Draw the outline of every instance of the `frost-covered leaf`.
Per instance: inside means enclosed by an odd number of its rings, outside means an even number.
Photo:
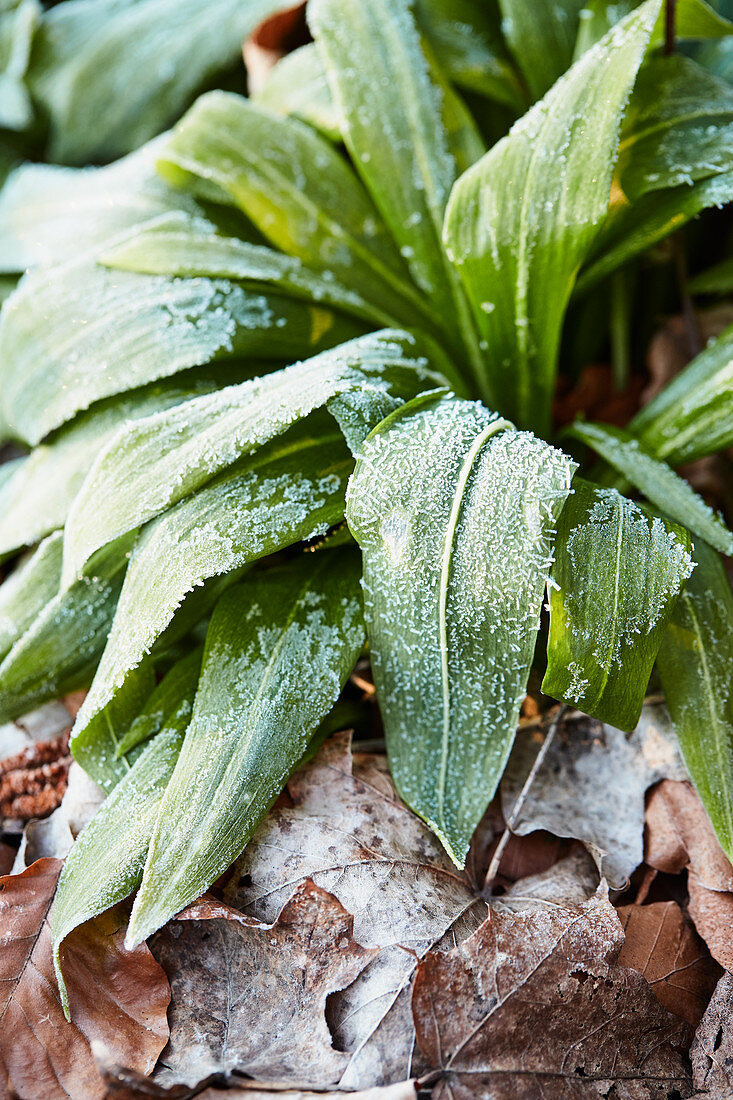
[[[624,730],[632,731],[639,721],[646,689],[662,636],[681,589],[693,568],[687,534],[658,518],[647,516],[638,506],[612,489],[599,489],[575,477],[571,494],[560,517],[549,589],[550,624],[547,649],[548,666],[542,684],[543,693],[564,700],[588,714]]]
[[[353,337],[364,329],[363,325],[323,307],[281,295],[266,288],[255,291],[225,279],[181,279],[106,270],[82,258],[59,268],[41,269],[26,276],[4,306],[0,323],[2,409],[5,422],[22,438],[34,443],[95,401],[139,387],[182,370],[220,360],[244,359],[251,364],[251,373],[261,373],[263,360],[281,362],[312,354]]]
[[[12,130],[20,131],[30,128],[34,119],[34,107],[25,81],[34,33],[43,12],[39,0],[23,0],[7,12],[0,11],[0,127]]]
[[[160,807],[128,933],[130,944],[141,942],[209,887],[240,853],[302,756],[313,733],[336,699],[365,641],[359,583],[360,557],[352,546],[299,557],[284,567],[254,576],[228,591],[217,605],[209,627],[193,714],[179,758]]]
[[[689,58],[676,55],[652,58],[641,70],[630,103],[619,149],[617,170],[622,188],[632,202],[648,191],[657,191],[685,184],[730,170],[733,147],[733,87],[708,73]]]
[[[563,0],[562,4],[551,0],[499,0],[502,17],[501,27],[533,100],[541,98],[572,63],[580,15],[585,5],[584,0]]]
[[[728,857],[733,859],[733,693],[731,689],[731,668],[733,664],[733,597],[728,579],[718,555],[698,539],[694,551],[696,567],[679,600],[659,651],[658,668],[667,701],[687,767]]]
[[[242,41],[263,18],[282,5],[281,0],[171,0],[69,0],[48,10],[37,33],[29,80],[32,91],[49,117],[49,159],[69,164],[100,162],[130,152],[174,121],[200,88],[240,59]]]
[[[324,64],[314,43],[310,43],[287,54],[277,62],[267,75],[263,85],[253,97],[255,101],[274,113],[293,116],[313,126],[332,141],[337,142],[341,140],[340,118],[332,97]]]
[[[166,180],[241,208],[272,244],[325,275],[329,274],[404,324],[431,323],[425,307],[411,285],[403,260],[362,185],[341,154],[326,139],[298,119],[279,116],[240,96],[215,91],[202,97],[174,129],[159,160],[159,167]]]
[[[664,461],[660,461],[637,439],[627,430],[605,424],[577,421],[568,430],[568,434],[589,446],[647,497],[666,516],[688,528],[692,533],[701,537],[723,553],[733,554],[733,534],[727,527],[721,517],[710,508],[685,480],[679,477]]]
[[[59,960],[63,940],[78,926],[128,897],[140,883],[148,847],[162,796],[178,758],[186,728],[185,724],[164,728],[138,758],[80,835],[66,859],[59,882],[51,915],[55,970],[63,1006],[68,1017],[69,1001]]]
[[[543,590],[549,572],[555,523],[569,490],[575,463],[560,452],[526,433],[518,433],[479,405],[450,398],[422,398],[382,423],[362,447],[349,490],[346,518],[364,553],[365,608],[372,660],[393,774],[402,798],[432,827],[455,862],[463,866],[470,839],[499,781],[510,748],[534,650]]]
[[[18,565],[15,570],[0,586],[0,660],[5,657],[14,644],[30,627],[46,605],[57,595],[60,586],[63,548],[63,536],[59,531],[43,541],[32,555]]]
[[[521,424],[543,433],[548,429],[563,316],[579,269],[607,212],[618,136],[624,108],[646,48],[662,0],[648,0],[585,54],[553,87],[454,187],[446,214],[444,240],[466,286],[486,349],[482,396],[491,405]]]
[[[719,13],[704,0],[676,0],[674,15],[675,38],[679,40],[712,39],[727,36],[733,31],[733,24]],[[613,26],[638,6],[638,0],[589,0],[581,11],[575,54],[576,59],[605,34]],[[663,45],[665,39],[665,12],[661,11],[651,39],[653,46]]]
[[[346,487],[354,463],[335,421],[324,412],[297,425],[152,522],[144,530],[133,551],[105,652],[76,723],[78,732],[107,704],[128,673],[140,662],[166,628],[187,594],[212,576],[228,572],[306,538],[322,533],[343,518]]]
[[[203,648],[201,644],[175,662],[152,691],[141,712],[133,721],[120,740],[115,753],[116,757],[126,756],[129,763],[135,759],[134,749],[147,741],[165,727],[185,730],[191,713],[200,671]]]
[[[337,0],[313,0],[307,9],[309,25],[326,66],[332,93],[339,110],[344,141],[354,163],[402,254],[413,278],[440,317],[451,317],[470,360],[478,356],[477,337],[461,284],[443,250],[441,238],[443,218],[450,190],[457,176],[479,158],[486,148],[468,111],[423,50],[415,19],[407,0],[353,0],[346,7]]]
[[[70,513],[66,529],[64,575],[67,582],[77,575],[95,551],[164,511],[316,409],[325,406],[334,413],[354,450],[371,428],[405,399],[435,384],[415,338],[401,332],[386,330],[354,340],[316,357],[267,376],[224,389],[219,393],[185,402],[172,409],[121,428],[97,458]]]
[[[715,339],[656,396],[631,422],[630,428],[643,444],[658,457],[675,466],[724,450],[733,444],[733,325]]]

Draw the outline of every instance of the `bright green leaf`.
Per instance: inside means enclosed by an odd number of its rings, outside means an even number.
[[[60,586],[63,543],[62,533],[58,532],[43,541],[32,555],[18,565],[14,571],[0,586],[0,661],[4,658],[18,639],[30,628],[45,606],[57,595]]]
[[[533,101],[543,96],[571,65],[578,31],[579,21],[585,0],[519,0],[498,0],[503,17],[501,26],[518,66],[522,72]]]
[[[314,127],[333,142],[341,141],[340,118],[333,102],[324,65],[314,43],[309,43],[284,56],[269,72],[262,87],[252,99],[274,113],[298,118]]]

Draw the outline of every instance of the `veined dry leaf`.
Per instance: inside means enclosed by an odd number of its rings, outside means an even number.
[[[434,1100],[531,1100],[542,1097],[569,1100],[612,1095],[613,1082],[618,1082],[617,1095],[632,1098],[668,1097],[674,1088],[683,1097],[691,1091],[684,1055],[688,1041],[688,1028],[659,1004],[641,975],[614,962],[624,936],[604,884],[583,904],[511,913],[495,911],[474,935],[450,952],[431,951],[419,964],[412,997],[418,1041],[431,1066],[443,1073],[433,1092]]]
[[[731,1024],[733,1017],[733,975],[725,973],[719,982],[695,1036],[690,1052],[695,1087],[718,1097],[733,1089],[733,1028]]]
[[[379,949],[362,947],[353,937],[353,919],[336,898],[310,881],[303,882],[272,924],[266,924],[220,904],[196,903],[158,933],[152,942],[155,955],[167,971],[172,986],[171,1039],[164,1052],[158,1076],[163,1083],[184,1080],[193,1083],[209,1072],[224,1072],[234,1069],[275,1080],[323,1086],[338,1083],[349,1056],[333,1048],[325,1014],[327,995],[349,986]]]
[[[612,887],[621,887],[643,857],[644,795],[647,788],[663,777],[682,779],[686,775],[664,706],[646,705],[637,728],[629,737],[613,727],[582,716],[564,721],[531,788],[513,830],[521,835],[543,828],[556,835],[575,837],[586,845]],[[502,805],[507,819],[537,755],[538,745],[530,733],[520,730],[502,782]]]
[[[119,909],[113,909],[78,929],[65,944],[64,963],[75,1024],[65,1023],[54,976],[48,915],[61,865],[58,859],[41,859],[19,875],[0,878],[0,933],[4,946],[0,959],[0,1086],[28,1100],[102,1100],[105,1088],[92,1053],[91,1043],[99,1043],[116,1059],[143,1073],[151,1072],[168,1035],[166,1012],[170,997],[165,975],[145,946],[128,953],[123,947],[125,920]]]

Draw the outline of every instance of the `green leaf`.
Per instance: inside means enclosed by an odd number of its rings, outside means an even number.
[[[687,288],[691,294],[728,294],[733,292],[733,258],[728,257],[699,273],[687,281]]]
[[[628,431],[610,425],[577,421],[567,431],[568,435],[586,444],[638,489],[667,516],[686,527],[694,534],[704,538],[723,553],[733,554],[733,534],[718,515],[707,505],[697,493],[664,462],[659,460],[637,439]]]
[[[9,426],[23,438],[34,444],[91,403],[217,359],[252,358],[254,372],[262,359],[286,361],[330,347],[363,332],[363,325],[315,304],[301,302],[266,290],[254,291],[225,279],[176,279],[105,270],[83,259],[58,268],[44,269],[27,275],[4,306],[0,323],[0,347],[3,414]]]
[[[143,709],[120,739],[115,751],[116,758],[127,756],[134,750],[165,728],[185,732],[190,718],[201,665],[203,647],[199,646],[175,662],[152,692]]]
[[[575,477],[571,494],[560,517],[549,589],[550,624],[547,651],[548,664],[542,685],[543,693],[568,702],[584,712],[621,730],[632,731],[638,723],[648,682],[663,635],[681,589],[692,568],[689,536],[659,518],[647,516],[638,506],[612,489],[599,489]]]
[[[675,0],[675,36],[677,40],[713,39],[729,35],[733,32],[733,24],[719,14],[703,0]],[[638,6],[638,0],[590,0],[580,13],[580,22],[575,51],[576,59],[598,40],[622,18]],[[659,15],[651,41],[652,45],[662,45],[665,39],[665,20],[663,11]]]
[[[280,117],[237,95],[214,92],[201,97],[174,129],[159,161],[160,172],[173,184],[199,190],[202,180],[208,195],[241,208],[271,243],[315,270],[331,275],[373,304],[410,325],[430,323],[430,314],[410,283],[404,263],[368,195],[340,152],[310,127],[296,119]]]
[[[262,20],[282,4],[277,0],[198,0],[70,0],[47,11],[37,33],[29,78],[33,92],[49,118],[49,160],[71,164],[106,161],[135,149],[175,120],[200,88],[241,58],[241,42]]]
[[[43,11],[38,0],[24,0],[10,11],[0,13],[0,127],[18,131],[28,129],[34,121],[34,109],[25,81],[34,33]]]
[[[588,252],[607,211],[614,160],[622,114],[659,9],[660,0],[649,0],[584,55],[553,87],[454,187],[446,215],[444,239],[467,289],[487,351],[483,392],[486,402],[517,421],[542,433],[547,432],[557,369],[558,348],[564,314],[579,266]]]
[[[689,58],[675,55],[652,58],[642,67],[630,102],[619,151],[617,172],[624,192],[632,202],[647,192],[667,189],[729,171],[733,154],[733,89],[725,82],[711,75]]]
[[[18,565],[14,571],[0,586],[0,661],[4,658],[18,639],[30,628],[43,609],[58,593],[61,579],[63,536],[59,531],[42,542],[33,554]]]
[[[186,729],[173,726],[162,730],[121,780],[77,839],[65,861],[55,896],[51,917],[55,969],[61,998],[66,1016],[70,1019],[68,997],[61,967],[61,949],[65,938],[74,928],[129,896],[140,883],[150,838],[163,794],[174,769]]]
[[[226,573],[316,534],[321,534],[343,518],[345,491],[354,462],[333,419],[324,412],[320,417],[311,417],[261,448],[225,474],[163,514],[145,528],[133,551],[107,645],[90,691],[76,720],[79,731],[103,708],[162,633],[187,595],[213,575]]]
[[[440,317],[452,317],[471,361],[478,355],[476,335],[461,285],[443,250],[441,236],[444,213],[450,190],[457,176],[483,154],[485,147],[463,103],[444,81],[434,63],[425,54],[408,0],[352,0],[346,7],[337,0],[312,0],[308,10],[308,22],[325,63],[334,99],[341,115],[344,141],[354,163],[401,252],[415,282]]]
[[[721,561],[711,548],[698,540],[694,550],[695,569],[680,598],[660,648],[657,665],[665,696],[687,768],[710,818],[722,847],[729,858],[733,858],[733,694],[731,690],[731,668],[733,664],[733,595]]]
[[[534,651],[544,587],[550,567],[555,522],[568,493],[575,464],[565,455],[526,433],[519,433],[478,404],[427,396],[404,407],[378,427],[362,447],[349,489],[346,517],[364,555],[365,610],[374,675],[384,722],[392,773],[402,797],[430,825],[456,864],[463,865],[472,835],[497,786],[510,749]]]
[[[175,769],[161,803],[142,881],[132,913],[127,938],[130,947],[141,942],[213,883],[241,852],[303,754],[320,721],[330,710],[363,645],[364,633],[359,582],[359,554],[351,547],[302,556],[280,569],[258,575],[228,591],[216,607],[209,629],[193,716]]]
[[[530,92],[533,101],[543,96],[571,65],[581,13],[586,0],[563,0],[562,4],[553,0],[499,0],[502,16],[502,29]]]
[[[404,333],[385,330],[355,340],[309,360],[261,378],[227,388],[215,394],[185,402],[165,412],[122,427],[97,458],[71,510],[66,528],[64,584],[80,574],[88,559],[105,544],[137,528],[205,484],[242,457],[249,455],[316,409],[326,406],[336,415],[342,429],[354,435],[357,447],[370,428],[405,399],[434,384],[414,338]]]
[[[666,386],[631,422],[630,429],[648,450],[672,465],[677,466],[726,449],[733,444],[733,325],[722,333]]]
[[[330,140],[337,143],[341,141],[340,119],[332,98],[324,65],[314,43],[310,43],[283,56],[269,72],[261,89],[252,97],[254,101],[273,113],[296,117],[309,124]]]

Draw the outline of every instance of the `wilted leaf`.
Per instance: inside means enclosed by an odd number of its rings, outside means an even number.
[[[0,959],[3,993],[0,1003],[0,1084],[29,1100],[102,1100],[105,1090],[90,1047],[100,1042],[114,1059],[144,1073],[150,1073],[168,1037],[166,1014],[170,993],[165,975],[144,945],[131,953],[123,948],[124,916],[116,909],[79,929],[67,942],[64,961],[75,1025],[65,1023],[56,987],[51,954],[51,937],[47,916],[62,863],[44,858],[20,874],[0,879],[0,925],[4,946]]]
[[[733,1019],[733,975],[726,973],[720,980],[696,1033],[690,1052],[695,1087],[703,1092],[718,1096],[727,1095],[728,1090],[733,1091],[733,1031],[730,1024]]]
[[[626,1096],[667,1096],[675,1087],[683,1096],[689,1093],[689,1074],[683,1054],[688,1042],[688,1027],[661,1007],[642,976],[614,962],[624,937],[619,922],[603,887],[586,903],[511,913],[493,910],[478,932],[448,953],[432,952],[419,963],[412,999],[419,1045],[432,1068],[443,1071],[432,1093],[436,1099],[507,1100],[545,1096],[571,1097],[608,1096],[615,1087],[625,1089]]]

